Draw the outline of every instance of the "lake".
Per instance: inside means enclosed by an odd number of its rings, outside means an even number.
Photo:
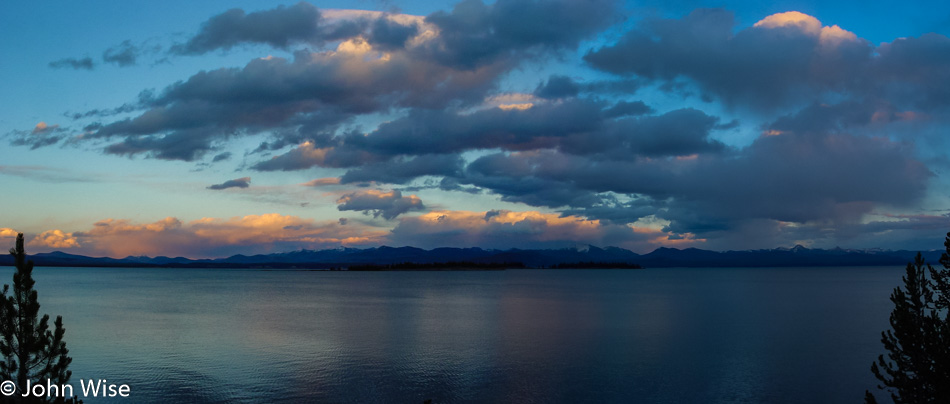
[[[888,326],[889,294],[902,281],[903,267],[864,267],[860,268],[744,268],[608,270],[524,270],[452,272],[313,272],[201,269],[86,268],[37,268],[34,273],[42,313],[63,316],[77,394],[79,379],[102,379],[131,386],[131,397],[86,402],[184,403],[265,402],[422,403],[485,402],[550,403],[554,402],[669,403],[822,403],[861,402],[865,390],[876,386],[869,364],[883,351],[879,334]],[[10,284],[13,268],[2,268],[0,281]]]

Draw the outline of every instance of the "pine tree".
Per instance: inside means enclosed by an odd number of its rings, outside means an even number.
[[[49,315],[44,315],[38,319],[40,305],[37,300],[37,292],[33,289],[35,282],[32,277],[33,265],[32,260],[26,260],[23,233],[17,235],[15,248],[10,250],[10,254],[14,256],[16,270],[13,276],[12,292],[9,285],[4,285],[0,297],[0,360],[0,376],[5,380],[13,380],[17,386],[17,393],[11,397],[25,402],[43,402],[47,400],[23,400],[20,396],[26,389],[28,379],[33,384],[40,383],[44,385],[48,382],[58,385],[67,384],[72,373],[67,369],[72,360],[69,356],[63,337],[65,332],[61,316],[56,317],[52,332],[49,326]],[[63,399],[55,399],[51,402],[63,402]]]
[[[904,288],[895,288],[890,297],[895,306],[889,318],[891,329],[883,332],[881,340],[887,352],[872,363],[871,370],[881,383],[878,388],[887,391],[894,403],[950,403],[950,311],[950,232],[944,244],[946,249],[940,261],[944,269],[938,270],[925,263],[919,252],[913,263],[908,264],[903,278]],[[877,403],[875,397],[868,390],[865,397],[865,403]]]

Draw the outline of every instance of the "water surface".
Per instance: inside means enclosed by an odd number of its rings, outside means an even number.
[[[879,340],[890,310],[889,293],[899,283],[903,268],[872,267],[864,268],[782,268],[599,270],[529,270],[450,272],[311,272],[199,269],[85,268],[36,268],[41,313],[64,315],[76,389],[78,379],[96,378],[131,385],[131,399],[87,400],[93,402],[341,402],[364,403],[478,402],[811,403],[859,402],[875,382],[868,366],[883,351]],[[0,274],[8,284],[13,268],[3,268]]]

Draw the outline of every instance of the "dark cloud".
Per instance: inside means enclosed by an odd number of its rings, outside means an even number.
[[[438,27],[439,35],[429,36],[410,46],[408,39],[421,32],[419,25],[384,14],[366,13],[327,21],[315,7],[306,3],[249,13],[235,9],[209,19],[195,36],[171,51],[183,54],[198,54],[217,49],[228,49],[243,43],[260,43],[283,48],[298,42],[318,45],[325,40],[347,40],[336,52],[297,51],[293,59],[271,58],[254,59],[242,68],[225,68],[201,72],[140,100],[146,110],[137,117],[91,126],[86,139],[124,138],[121,142],[107,146],[106,152],[122,154],[146,153],[159,158],[194,160],[233,137],[268,132],[274,138],[262,145],[261,151],[280,149],[288,145],[305,143],[334,132],[339,124],[362,114],[386,113],[399,108],[449,110],[479,104],[496,85],[499,77],[526,59],[577,46],[578,42],[614,21],[615,1],[599,0],[589,4],[557,0],[542,1],[506,0],[490,5],[471,0],[460,4],[452,13],[435,13],[425,21]],[[533,16],[530,23],[509,14],[526,12]],[[170,139],[186,140],[184,145],[173,144]],[[357,153],[340,149],[336,154]],[[366,34],[368,43],[356,36]],[[124,54],[117,48],[114,57]]]
[[[470,69],[482,65],[494,63],[515,53],[531,53],[576,47],[580,40],[589,37],[617,20],[617,2],[610,0],[597,0],[582,2],[567,0],[536,1],[532,0],[500,0],[489,6],[480,0],[465,0],[455,5],[451,12],[436,12],[426,17],[426,22],[438,26],[440,33],[438,40],[427,47],[433,57],[447,65]]]
[[[593,67],[622,76],[659,83],[670,92],[693,94],[682,86],[697,85],[702,98],[709,101],[715,96],[731,105],[743,105],[758,110],[844,99],[850,102],[888,104],[899,110],[920,109],[945,113],[950,101],[950,38],[933,32],[919,37],[901,38],[877,46],[835,25],[825,26],[813,17],[797,12],[780,13],[764,18],[753,26],[736,31],[733,12],[719,9],[697,9],[681,19],[648,18],[626,33],[617,43],[588,51],[584,58]]]
[[[424,210],[425,207],[420,199],[414,195],[404,197],[399,190],[393,190],[389,192],[385,192],[374,190],[366,190],[346,194],[337,200],[339,211],[360,211],[367,214],[371,214],[375,217],[382,217],[387,220],[391,220],[402,214],[412,211],[417,211]]]
[[[843,91],[856,88],[863,84],[859,74],[872,59],[873,49],[870,43],[835,27],[824,27],[814,18],[798,13],[791,17],[774,18],[734,33],[735,25],[733,12],[719,9],[697,9],[681,19],[647,19],[626,34],[615,44],[588,52],[584,59],[598,69],[622,75],[635,75],[646,79],[672,81],[680,77],[690,78],[704,91],[718,96],[728,103],[742,103],[758,108],[778,106],[790,101],[811,99],[824,91]]]
[[[654,112],[654,110],[641,101],[635,101],[631,102],[625,101],[621,101],[604,111],[605,117],[612,118],[624,116],[635,116],[648,114]]]
[[[371,30],[367,39],[373,46],[382,49],[394,49],[403,48],[407,40],[417,35],[420,29],[417,24],[404,25],[383,17],[375,20],[371,26]]]
[[[389,237],[393,244],[418,246],[424,248],[479,246],[486,248],[508,249],[513,248],[558,248],[573,247],[581,243],[586,244],[620,246],[641,251],[655,249],[657,239],[668,236],[660,231],[635,231],[627,226],[601,223],[582,218],[530,211],[493,210],[485,212],[455,211],[432,211],[419,216],[401,218]]]
[[[211,18],[203,24],[199,32],[183,44],[177,45],[171,49],[172,53],[196,55],[219,49],[227,50],[244,43],[260,43],[279,48],[285,48],[294,42],[323,42],[324,38],[324,30],[320,23],[322,16],[316,7],[308,3],[302,2],[289,7],[281,5],[274,9],[248,13],[241,9],[232,9]]]
[[[537,96],[542,98],[553,99],[576,96],[580,92],[580,87],[570,77],[555,75],[549,78],[546,82],[539,84],[534,93]]]
[[[128,39],[120,44],[106,50],[103,54],[103,61],[107,63],[113,63],[121,67],[125,67],[132,66],[136,64],[140,49],[132,44]]]
[[[339,209],[358,211],[391,220],[406,212],[425,209],[420,199],[400,193],[426,189],[489,194],[503,201],[550,209],[556,213],[519,217],[512,212],[475,212],[401,217],[392,237],[429,246],[444,240],[472,245],[493,237],[509,242],[521,234],[543,246],[568,240],[541,236],[556,222],[575,230],[588,228],[558,222],[558,218],[599,219],[592,241],[646,243],[628,225],[643,220],[655,223],[649,240],[684,241],[709,240],[710,245],[747,246],[790,241],[858,239],[857,232],[889,225],[868,226],[867,218],[881,211],[918,207],[934,175],[914,152],[950,118],[950,40],[937,34],[906,38],[875,46],[849,32],[797,12],[769,16],[753,26],[738,30],[731,11],[699,9],[680,19],[644,18],[615,43],[588,51],[583,59],[604,78],[547,77],[529,94],[499,93],[499,83],[509,72],[574,48],[618,19],[614,1],[468,0],[424,18],[368,12],[323,12],[306,3],[249,13],[236,9],[210,18],[192,38],[171,51],[180,54],[198,54],[250,44],[297,50],[292,58],[260,57],[241,67],[202,71],[114,110],[95,110],[72,116],[79,120],[135,112],[126,119],[89,123],[77,142],[105,143],[105,153],[190,161],[209,157],[214,163],[231,157],[225,148],[239,137],[258,136],[247,166],[260,172],[332,168],[337,177],[311,182],[362,188],[339,199]],[[655,109],[632,96],[644,87],[705,101],[700,108]],[[22,133],[13,142],[34,147],[57,142],[65,133]],[[134,63],[137,44],[125,43],[110,53],[114,63]],[[724,144],[735,133],[746,137],[750,130],[762,133],[752,142]],[[376,184],[399,184],[392,192],[368,190]],[[356,126],[385,119],[384,123],[365,129]],[[721,119],[710,110],[738,114]]]
[[[601,147],[600,151],[617,159],[632,158],[639,156],[653,157],[672,156],[685,156],[701,153],[717,153],[725,150],[725,145],[719,141],[710,138],[710,134],[718,122],[718,118],[707,115],[701,111],[693,109],[678,109],[661,115],[621,119],[614,122],[605,130],[600,145],[590,141],[581,147]]]
[[[141,107],[137,105],[128,103],[121,106],[109,109],[95,109],[80,113],[65,113],[64,115],[74,120],[93,117],[100,118],[112,116],[124,113],[133,112]]]
[[[243,177],[237,179],[229,180],[219,184],[212,185],[207,187],[207,189],[214,190],[222,190],[230,188],[248,188],[250,185],[251,177]]]
[[[212,162],[217,162],[229,160],[232,156],[232,152],[225,152],[216,155],[213,157]]]
[[[871,89],[881,96],[892,102],[926,110],[938,109],[943,110],[950,105],[950,38],[940,34],[930,33],[914,38],[899,38],[889,43],[882,44],[875,49],[878,57],[870,70],[873,75],[874,82],[869,82],[866,90]]]
[[[163,160],[171,160],[194,161],[206,153],[214,149],[210,141],[213,134],[204,129],[199,128],[195,129],[190,128],[172,132],[162,135],[151,135],[127,136],[120,142],[111,144],[104,149],[104,153],[127,156],[132,156],[143,153],[151,157]]]
[[[412,154],[460,152],[467,150],[500,148],[510,150],[527,150],[557,146],[558,139],[574,134],[582,135],[598,129],[602,122],[599,103],[586,101],[572,101],[555,104],[540,104],[528,109],[517,109],[491,108],[468,114],[447,111],[425,110],[412,110],[406,117],[383,124],[366,136],[355,137],[347,139],[346,145],[382,154]]]
[[[583,99],[574,99],[551,103],[541,103],[525,108],[489,108],[470,113],[416,109],[412,110],[404,117],[383,124],[368,134],[353,132],[341,136],[324,138],[318,142],[306,142],[285,153],[255,164],[252,169],[264,171],[308,169],[315,166],[351,169],[340,178],[344,183],[379,182],[404,184],[420,176],[455,176],[461,171],[462,161],[458,154],[466,151],[499,149],[513,151],[557,149],[570,154],[595,156],[599,159],[616,159],[627,160],[645,157],[683,156],[701,153],[720,153],[726,146],[708,137],[719,120],[693,109],[671,111],[662,115],[610,120],[603,115],[604,103]]]
[[[50,62],[48,66],[55,69],[70,68],[77,70],[94,70],[94,65],[93,60],[89,57],[85,57],[83,58],[65,58]]]
[[[394,55],[388,60],[367,60],[360,54],[332,54],[315,58],[310,53],[298,53],[292,62],[279,58],[254,60],[242,69],[221,69],[197,74],[186,81],[174,84],[150,101],[151,107],[139,116],[106,124],[89,135],[89,139],[119,136],[152,136],[173,131],[200,130],[207,138],[191,143],[201,147],[193,153],[172,153],[190,159],[209,149],[211,144],[236,134],[254,134],[266,129],[280,129],[294,140],[303,140],[357,114],[385,111],[398,106],[437,106],[453,100],[469,99],[486,92],[499,72],[484,71],[460,73],[413,59],[405,55]],[[165,144],[152,141],[153,153],[170,154],[161,149]],[[363,65],[367,69],[351,70],[355,65]]]
[[[373,182],[396,184],[404,184],[416,178],[424,176],[458,176],[462,169],[463,160],[460,156],[452,154],[442,155],[421,155],[411,158],[399,158],[378,163],[369,164],[347,171],[340,179],[340,183],[345,184],[350,183]]]
[[[6,137],[10,139],[10,144],[14,146],[29,146],[31,150],[56,144],[67,137],[68,130],[57,125],[49,125],[44,122],[40,122],[31,130],[14,130],[6,134]]]
[[[668,228],[672,232],[713,238],[728,233],[742,234],[739,228],[754,220],[772,223],[855,223],[875,208],[885,206],[912,207],[923,198],[931,173],[913,154],[912,148],[885,139],[841,134],[788,134],[779,136],[764,136],[745,149],[687,158],[604,161],[580,155],[567,155],[554,151],[493,154],[479,158],[468,166],[460,182],[486,189],[501,196],[503,200],[553,208],[564,208],[564,212],[612,221],[632,221],[651,214],[671,222]]]

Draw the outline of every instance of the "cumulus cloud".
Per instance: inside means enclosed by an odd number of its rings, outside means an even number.
[[[226,147],[252,136],[266,138],[243,165],[257,171],[311,170],[315,175],[339,175],[303,184],[344,189],[347,185],[398,184],[403,192],[418,189],[456,190],[497,196],[503,201],[552,210],[565,217],[594,220],[604,233],[577,233],[590,240],[619,240],[636,245],[647,238],[629,226],[651,217],[661,225],[653,236],[696,243],[701,239],[738,246],[791,240],[847,238],[877,212],[918,207],[935,172],[921,162],[922,139],[950,120],[950,39],[936,33],[874,45],[848,30],[799,12],[774,13],[747,27],[738,27],[731,11],[701,8],[681,18],[646,18],[637,22],[615,42],[586,51],[584,62],[601,71],[596,78],[553,75],[520,89],[501,88],[509,72],[570,50],[616,21],[617,3],[607,0],[580,2],[564,0],[464,0],[450,10],[421,16],[352,10],[320,10],[307,3],[253,12],[234,9],[211,18],[171,53],[196,55],[250,45],[291,50],[293,57],[262,57],[240,66],[203,71],[113,110],[91,111],[76,118],[108,119],[85,127],[75,141],[104,146],[105,153],[173,160],[227,160]],[[351,191],[338,201],[339,209],[365,212],[399,222],[393,235],[430,244],[439,241],[438,226],[402,214],[423,209],[422,201],[395,191]],[[40,147],[61,141],[64,129],[45,124],[14,134],[12,143]],[[644,88],[699,96],[704,103],[681,108],[633,98]],[[564,224],[541,214],[490,226],[484,234]],[[214,189],[248,186],[239,179],[208,187]],[[451,212],[443,220],[468,223],[469,216]],[[121,65],[122,59],[126,45],[110,52]],[[108,120],[113,115],[133,112],[129,118]],[[368,128],[357,126],[386,120]]]
[[[681,19],[648,19],[624,35],[618,42],[587,53],[584,59],[596,68],[623,75],[634,75],[653,80],[674,80],[682,76],[693,80],[704,90],[730,103],[742,103],[755,107],[782,105],[788,101],[811,98],[817,92],[850,90],[864,84],[856,73],[872,61],[873,49],[870,43],[837,27],[826,27],[813,17],[795,12],[777,14],[767,17],[753,26],[734,33],[735,25],[733,13],[722,9],[697,9]]]
[[[384,192],[379,190],[365,190],[346,194],[337,200],[339,211],[360,211],[366,214],[371,214],[375,217],[382,217],[387,220],[391,220],[402,214],[412,211],[418,211],[426,209],[421,200],[421,199],[414,195],[404,197],[399,190],[393,190],[388,192]]]
[[[372,27],[367,39],[372,46],[382,49],[396,49],[403,48],[408,40],[418,35],[420,28],[418,23],[405,24],[388,18],[383,17],[377,19],[372,23]]]
[[[125,219],[108,219],[96,222],[90,230],[71,233],[82,245],[81,252],[85,254],[118,257],[145,255],[152,256],[160,255],[205,258],[229,256],[235,254],[259,254],[285,251],[303,248],[318,249],[345,246],[375,245],[386,235],[385,231],[353,223],[343,226],[336,220],[323,222],[274,213],[227,218],[204,218],[188,222],[171,217],[156,222],[141,224]]]
[[[226,181],[220,184],[215,184],[207,187],[207,189],[214,190],[222,190],[230,188],[248,188],[250,185],[251,177],[244,177],[240,178]]]
[[[277,145],[300,144],[336,130],[338,125],[356,116],[405,108],[445,109],[477,104],[495,87],[500,77],[526,60],[574,47],[614,20],[615,1],[598,0],[591,4],[560,0],[506,0],[487,5],[478,0],[466,0],[450,12],[438,12],[426,17],[366,12],[325,12],[307,3],[249,13],[236,8],[207,20],[196,35],[171,50],[181,54],[196,54],[253,43],[285,48],[297,42],[316,46],[318,50],[297,50],[292,60],[276,57],[254,59],[242,68],[225,68],[203,72],[171,85],[143,102],[145,111],[138,116],[91,127],[84,140],[121,139],[105,148],[106,153],[125,155],[145,154],[156,158],[193,161],[230,138],[267,132],[273,134]],[[114,62],[133,62],[122,56],[127,46],[110,53]],[[525,23],[522,15],[535,15],[531,23]],[[320,49],[329,44],[335,49]]]
[[[889,206],[910,207],[921,201],[932,173],[906,145],[886,139],[842,134],[789,133],[777,136],[762,136],[747,148],[719,153],[663,159],[607,160],[549,151],[489,154],[469,164],[459,182],[490,190],[506,201],[562,209],[573,214],[628,224],[648,215],[655,215],[669,221],[668,228],[677,233],[692,233],[705,238],[740,232],[743,223],[755,220],[771,222],[854,224],[876,208]]]
[[[80,247],[77,238],[71,233],[66,233],[60,230],[49,230],[41,233],[32,239],[28,244],[32,246],[41,247],[45,247],[55,249],[63,249],[76,248]]]
[[[333,39],[331,31],[326,33],[321,24],[321,13],[316,7],[308,3],[301,2],[290,7],[280,6],[274,9],[248,13],[241,9],[232,9],[211,18],[201,25],[201,29],[185,43],[172,48],[172,53],[185,54],[200,54],[219,49],[227,50],[242,43],[261,43],[282,49],[295,42],[314,42],[319,43],[326,39]]]
[[[505,249],[514,248],[561,248],[573,246],[577,243],[620,246],[642,252],[652,250],[655,246],[677,244],[685,246],[702,244],[702,240],[693,239],[691,235],[677,236],[654,228],[607,224],[585,218],[532,211],[516,211],[500,210],[481,212],[445,210],[429,212],[420,216],[403,218],[392,231],[392,238],[406,244],[428,248],[470,246],[475,245],[491,248]]]
[[[436,40],[428,44],[427,48],[434,58],[445,64],[465,68],[494,63],[515,53],[532,53],[561,48],[573,48],[582,40],[592,35],[616,20],[617,3],[612,0],[599,0],[584,2],[565,0],[536,1],[530,0],[501,0],[489,5],[479,0],[464,0],[456,5],[451,12],[440,11],[426,17],[426,22],[439,27],[439,34]]]

